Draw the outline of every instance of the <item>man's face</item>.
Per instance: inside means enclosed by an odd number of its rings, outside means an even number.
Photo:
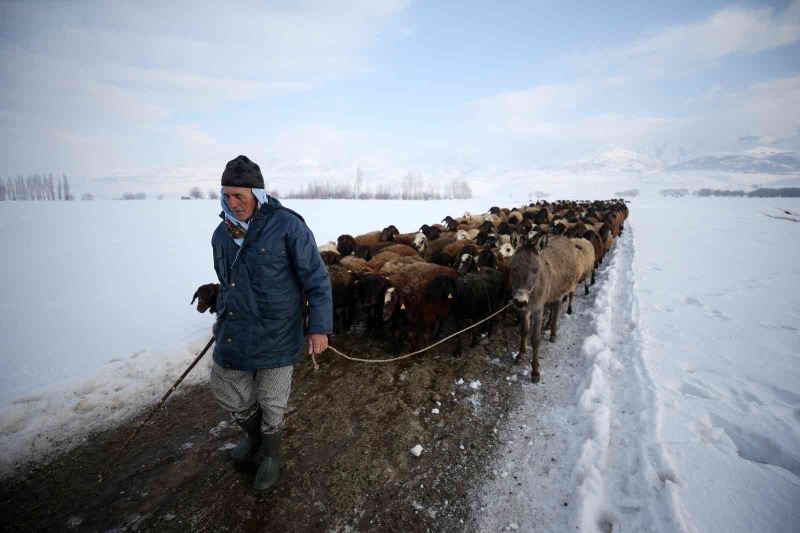
[[[223,186],[223,195],[227,203],[237,220],[244,222],[251,218],[257,205],[257,202],[250,188],[241,187]]]

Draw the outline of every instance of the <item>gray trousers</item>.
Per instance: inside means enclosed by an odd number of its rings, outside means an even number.
[[[211,370],[210,381],[210,388],[218,404],[224,409],[230,412],[236,421],[244,421],[260,408],[262,412],[261,427],[263,433],[272,433],[281,429],[290,392],[293,367],[292,365],[277,368],[248,371],[224,368],[214,363]]]

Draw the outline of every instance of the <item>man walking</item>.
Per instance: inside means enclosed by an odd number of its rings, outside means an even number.
[[[212,236],[215,269],[219,279],[216,322],[214,328],[216,338],[210,382],[210,387],[218,404],[229,412],[246,433],[246,438],[231,451],[231,460],[243,464],[261,455],[261,461],[254,482],[255,491],[266,491],[277,483],[281,466],[280,449],[284,415],[290,391],[293,366],[300,359],[304,347],[303,314],[304,301],[308,300],[308,345],[310,354],[318,354],[325,350],[332,330],[332,294],[327,271],[319,255],[313,235],[300,215],[282,206],[278,200],[267,195],[260,167],[245,156],[241,155],[228,163],[222,175],[222,220]]]

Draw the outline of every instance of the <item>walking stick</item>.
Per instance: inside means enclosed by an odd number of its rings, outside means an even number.
[[[171,394],[175,391],[178,386],[188,374],[196,365],[205,354],[215,341],[215,337],[213,335],[205,347],[171,387],[164,395],[159,402],[146,418],[136,427],[114,457],[98,475],[98,483],[101,482],[110,469],[115,460],[126,450],[138,432],[146,423],[150,421],[155,414],[163,405]]]

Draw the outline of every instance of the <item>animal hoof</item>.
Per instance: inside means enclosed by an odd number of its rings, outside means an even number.
[[[557,340],[557,336],[555,335],[551,335],[550,338],[550,342],[556,342]]]
[[[538,374],[532,374],[531,377],[531,382],[534,383],[539,383],[541,378],[542,377]]]

